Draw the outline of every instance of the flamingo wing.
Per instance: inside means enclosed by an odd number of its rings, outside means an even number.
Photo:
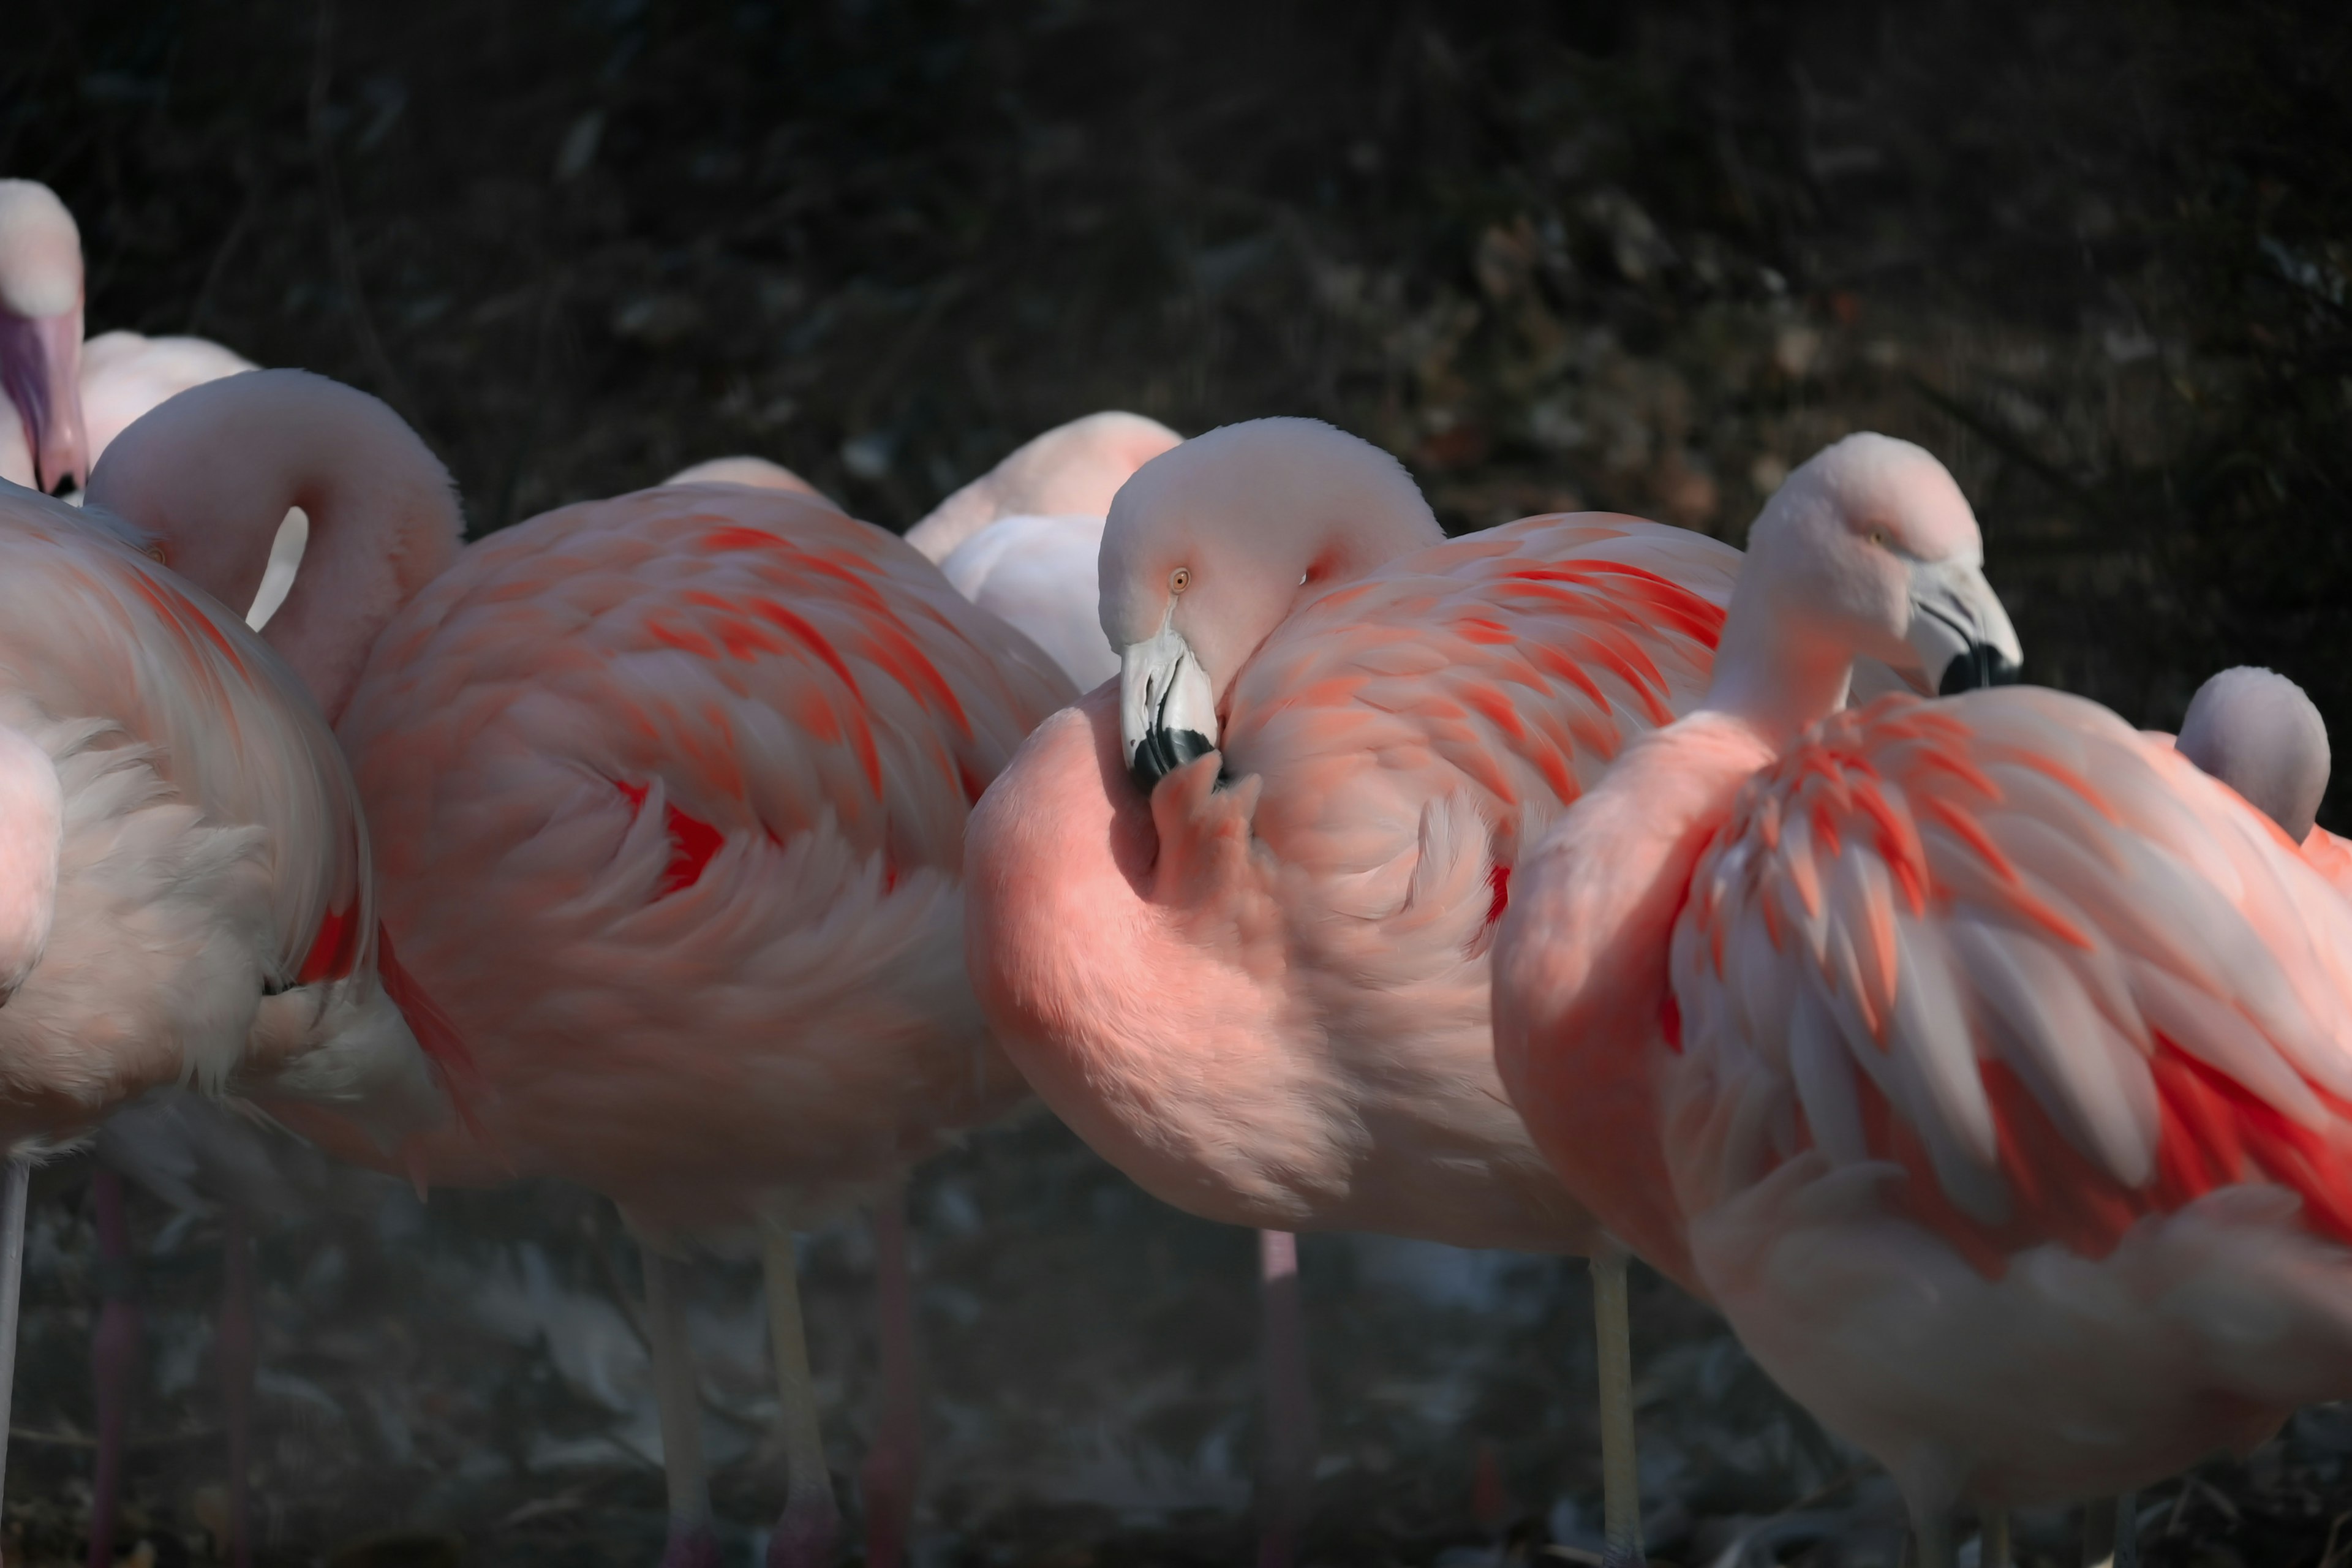
[[[2310,1226],[2352,1241],[2352,910],[2266,818],[2176,754],[2090,702],[2021,687],[1929,704],[1899,695],[1830,718],[1748,786],[1700,864],[1674,937],[1671,1034],[1733,1107],[1725,1124],[1743,1131],[1698,1160],[1731,1187],[1810,1147],[1840,1166],[1890,1161],[1910,1173],[1900,1201],[1989,1274],[2022,1248],[2051,1240],[2103,1258],[2141,1215],[2175,1212],[2218,1187],[2268,1181],[2300,1194]]]
[[[1262,647],[1236,681],[1225,738],[1228,772],[1267,776],[1256,829],[1284,861],[1326,878],[1333,909],[1380,921],[1432,902],[1469,912],[1474,934],[1501,914],[1517,851],[1600,775],[1630,739],[1677,717],[1703,693],[1740,555],[1720,542],[1686,531],[1604,513],[1535,517],[1427,549],[1322,595],[1296,612]]]

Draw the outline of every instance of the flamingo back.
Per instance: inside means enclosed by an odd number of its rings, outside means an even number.
[[[572,507],[539,517],[477,545],[386,627],[341,726],[385,864],[388,923],[410,963],[474,1049],[490,1092],[481,1135],[446,1139],[430,1173],[457,1182],[549,1170],[613,1193],[654,1227],[709,1223],[736,1197],[876,1179],[1018,1096],[1017,1079],[985,1043],[960,963],[962,833],[968,810],[1032,727],[1073,693],[1035,647],[971,605],[905,543],[804,495],[692,484]]]

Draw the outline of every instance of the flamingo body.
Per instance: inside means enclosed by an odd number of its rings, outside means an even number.
[[[1505,1083],[1570,1186],[1613,1231],[1710,1295],[1765,1368],[1835,1430],[1885,1462],[1927,1528],[1955,1500],[2032,1505],[2132,1489],[2221,1446],[2258,1441],[2298,1403],[2352,1393],[2352,914],[2271,820],[2178,752],[2083,700],[2021,687],[1926,702],[1900,694],[1841,712],[1852,657],[1908,639],[1946,667],[2014,668],[2014,636],[1982,578],[1976,526],[1947,474],[1916,447],[1856,436],[1800,469],[1759,521],[1705,706],[1640,742],[1533,853],[1496,949],[1496,1041]]]
[[[388,926],[475,1048],[489,1095],[478,1129],[441,1139],[429,1162],[437,1179],[481,1182],[529,1171],[562,1175],[607,1192],[653,1231],[740,1223],[780,1194],[801,1205],[876,1184],[1021,1098],[1021,1081],[989,1042],[962,975],[961,875],[964,814],[1032,725],[1068,696],[1067,685],[1035,650],[969,606],[904,543],[803,495],[694,484],[543,514],[474,547],[414,598],[380,636],[340,727],[383,850]]]
[[[139,418],[171,397],[197,385],[257,368],[252,362],[209,340],[183,336],[149,337],[127,331],[112,331],[88,340],[81,345],[80,386],[84,428],[90,463],[94,465],[118,435]]]
[[[1013,626],[1049,655],[1081,690],[1090,689],[1118,672],[1119,659],[1103,635],[1097,609],[1097,563],[1104,523],[1102,516],[1013,514],[994,520],[963,541],[940,562],[941,571],[964,596]]]
[[[1147,801],[1122,766],[1118,692],[1108,688],[1045,723],[973,814],[970,964],[992,1026],[1040,1095],[1106,1156],[1163,1199],[1213,1219],[1277,1229],[1364,1228],[1470,1245],[1581,1250],[1597,1239],[1587,1216],[1549,1173],[1496,1091],[1488,1035],[1486,951],[1519,847],[1604,769],[1630,737],[1669,719],[1702,688],[1738,553],[1705,537],[1627,518],[1541,517],[1403,555],[1360,576],[1309,589],[1234,677],[1221,742],[1229,789],[1208,759],[1172,774]]]
[[[335,743],[289,672],[235,618],[110,533],[119,526],[20,489],[0,488],[0,723],[47,756],[60,793],[54,915],[42,952],[0,1012],[0,1138],[12,1145],[82,1130],[117,1101],[173,1081],[333,1104],[360,1116],[385,1141],[441,1116],[441,1087],[380,979],[373,892],[357,799]]]

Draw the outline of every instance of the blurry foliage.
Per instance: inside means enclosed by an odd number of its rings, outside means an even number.
[[[1137,408],[1190,431],[1260,414],[1318,414],[1396,450],[1455,530],[1574,505],[1630,509],[1737,538],[1786,469],[1841,433],[1876,426],[1936,449],[1975,500],[2036,676],[2168,725],[2213,668],[2255,659],[2302,679],[2333,720],[2352,714],[2347,526],[2352,12],[2249,0],[1555,3],[1551,0],[17,0],[0,52],[0,172],[49,181],[83,221],[92,328],[194,332],[383,393],[450,462],[478,531],[735,449],[782,459],[875,521],[900,528],[1030,433],[1101,405]],[[942,1562],[1233,1561],[1253,1429],[1247,1239],[1152,1205],[1049,1125],[982,1137],[918,1186],[934,1439],[930,1526]],[[467,1528],[472,1561],[599,1561],[652,1552],[660,1487],[516,1301],[570,1301],[623,1363],[630,1263],[604,1206],[536,1190],[325,1208],[267,1246],[263,1484],[287,1551],[415,1521]],[[1381,1247],[1310,1237],[1305,1261],[1327,1460],[1314,1549],[1334,1561],[1497,1561],[1469,1513],[1485,1451],[1525,1550],[1591,1523],[1589,1319],[1573,1264],[1491,1259],[1459,1299],[1405,1285]],[[1643,1302],[1645,1464],[1664,1545],[1708,1562],[1739,1540],[1790,1563],[1885,1563],[1889,1499],[1771,1392],[1706,1316],[1654,1282]],[[2351,1495],[2352,1431],[2334,1410],[2298,1420],[2287,1441],[2168,1494],[2150,1562],[2312,1562]],[[32,1276],[14,1521],[68,1555],[86,1454],[87,1236],[61,1173]],[[206,1518],[205,1261],[152,1272],[172,1388],[133,1462],[145,1508]],[[705,1278],[722,1510],[740,1522],[776,1507],[747,1272]],[[846,1474],[872,1393],[862,1230],[813,1243],[807,1265],[829,1443]],[[2056,1520],[2025,1526],[2033,1552],[2063,1550]]]

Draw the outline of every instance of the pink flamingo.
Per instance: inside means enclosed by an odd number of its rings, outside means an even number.
[[[311,684],[350,752],[383,868],[384,921],[472,1047],[483,1093],[472,1123],[431,1141],[419,1166],[432,1180],[485,1184],[530,1173],[565,1177],[614,1196],[642,1238],[670,1489],[672,1564],[716,1560],[693,1378],[667,1248],[674,1237],[756,1226],[763,1237],[788,1468],[788,1502],[769,1552],[779,1568],[823,1561],[836,1526],[801,1329],[792,1227],[831,1205],[881,1188],[946,1139],[1017,1103],[1024,1088],[987,1037],[962,972],[961,860],[966,812],[1033,723],[1068,698],[1068,686],[1034,648],[968,605],[904,542],[808,497],[725,483],[666,488],[547,513],[457,553],[458,518],[445,472],[374,399],[299,373],[260,372],[186,393],[124,434],[92,491],[154,529],[182,568],[236,599],[252,592],[276,518],[299,503],[315,524],[310,559],[266,634]],[[880,1553],[895,1552],[900,1501],[869,1498]],[[369,1152],[315,1117],[301,1123],[347,1155]],[[220,450],[237,459],[191,474],[194,456]],[[888,1483],[912,1486],[908,1454]]]
[[[1312,420],[1276,419],[1229,426],[1187,442],[1140,468],[1113,502],[1100,555],[1101,622],[1123,676],[1043,725],[974,813],[967,844],[972,907],[966,948],[982,1008],[1033,1088],[1097,1151],[1155,1194],[1192,1213],[1265,1230],[1268,1284],[1294,1290],[1289,1232],[1310,1228],[1370,1229],[1469,1246],[1606,1254],[1601,1232],[1549,1171],[1499,1092],[1487,1024],[1487,952],[1520,851],[1627,743],[1700,694],[1738,552],[1683,530],[1602,515],[1535,518],[1448,543],[1409,476],[1378,449]],[[1312,1464],[1276,1341],[1269,1421],[1273,1477],[1261,1560],[1286,1558]],[[1610,1522],[1634,1550],[1629,1398],[1604,1420]],[[1625,1390],[1622,1280],[1599,1265],[1605,1382]]]
[[[1948,474],[1916,447],[1865,435],[1833,445],[1796,473],[1759,518],[1705,706],[1635,745],[1529,857],[1496,948],[1496,1037],[1506,1084],[1557,1168],[1612,1232],[1712,1296],[1763,1365],[1832,1428],[1881,1458],[1906,1491],[1927,1563],[1949,1563],[1946,1509],[1965,1498],[1991,1509],[2125,1492],[2225,1444],[2258,1441],[2300,1402],[2352,1393],[2352,913],[2273,824],[2227,788],[2090,702],[2029,687],[1837,711],[1853,657],[1914,646],[1949,690],[2014,670],[2016,638],[1982,574],[1977,525]]]
[[[389,1151],[445,1118],[442,1081],[385,988],[402,984],[379,934],[359,801],[331,737],[290,675],[237,619],[163,572],[120,521],[0,484],[0,578],[9,596],[0,627],[0,1139],[11,1154],[0,1220],[0,1416],[13,1356],[26,1173],[32,1160],[84,1132],[114,1107],[157,1086],[188,1082],[210,1093],[333,1105],[358,1118]],[[455,1043],[427,1028],[427,1041],[456,1063]]]
[[[667,486],[708,483],[721,483],[802,494],[833,504],[816,487],[789,468],[760,457],[737,455],[709,459],[679,471],[664,481]]]

